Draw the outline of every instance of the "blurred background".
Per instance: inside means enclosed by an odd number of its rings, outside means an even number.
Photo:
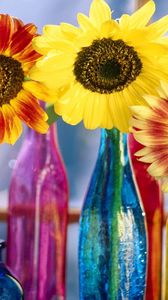
[[[70,206],[75,207],[81,207],[94,166],[98,151],[100,130],[86,131],[82,124],[75,126],[71,126],[63,123],[61,119],[57,121],[59,144],[66,167],[69,181],[70,191]],[[88,14],[90,4],[92,0],[39,0],[35,2],[34,0],[0,0],[0,13],[6,13],[19,18],[25,23],[33,22],[37,25],[39,33],[42,32],[42,27],[46,24],[58,24],[61,22],[71,23],[77,26],[76,15],[79,12]],[[7,207],[8,189],[12,170],[14,167],[21,144],[24,138],[24,133],[15,146],[10,146],[5,144],[0,146],[0,207]],[[69,225],[68,234],[68,238],[67,261],[67,300],[75,300],[79,299],[78,292],[77,253],[78,237],[78,224]],[[118,19],[122,13],[131,13],[135,8],[137,4],[137,0],[107,0],[114,12],[113,16]],[[157,10],[154,19],[156,19],[168,13],[167,0],[154,0],[157,6]],[[0,222],[0,237],[6,239],[6,224]]]

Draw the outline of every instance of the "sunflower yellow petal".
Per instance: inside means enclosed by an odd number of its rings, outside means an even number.
[[[64,38],[64,36],[61,30],[61,27],[57,25],[45,25],[43,28],[43,36],[46,38],[53,40],[57,39]]]
[[[84,100],[82,97],[80,102],[79,103],[77,96],[72,99],[67,99],[66,102],[63,101],[59,107],[59,101],[56,102],[54,108],[55,106],[55,112],[60,115],[62,115],[63,120],[68,123],[72,125],[75,125],[82,121],[83,115],[84,104]],[[66,104],[69,103],[68,107]],[[65,107],[64,104],[64,102],[65,103]]]
[[[123,90],[123,99],[127,100],[126,101],[127,106],[141,105],[145,105],[145,100],[143,100],[142,95],[141,97],[142,92],[141,90],[139,94],[138,92],[132,83],[132,85],[131,85],[130,85],[126,88]],[[137,85],[139,89],[140,86]]]
[[[147,43],[152,42],[152,40],[150,38],[150,34],[147,34],[146,30],[145,29],[147,28],[134,28],[131,30],[124,28],[123,27],[122,31],[120,27],[120,38],[125,41],[128,45],[133,46],[136,50],[138,46],[140,48],[142,48],[145,47]],[[143,41],[143,47],[142,46],[142,39]],[[129,22],[128,23],[129,25]]]
[[[149,1],[134,13],[130,16],[129,21],[129,25],[130,27],[139,28],[143,27],[149,22],[155,11],[155,5],[154,1],[151,0]]]
[[[168,99],[168,83],[164,82],[166,81],[162,81],[160,82],[161,88],[164,94],[166,99]]]
[[[60,26],[60,28],[62,32],[66,37],[67,38],[71,40],[71,41],[77,38],[80,34],[80,29],[70,24],[66,23],[61,23]]]
[[[101,128],[112,129],[114,125],[114,121],[110,110],[109,97],[107,96],[105,101],[101,101],[100,104],[103,106],[101,107],[100,108],[102,112],[102,120],[100,126]]]
[[[84,92],[84,90],[82,94],[82,86],[80,86],[77,82],[76,84],[69,89],[70,90],[65,91],[55,104],[55,110],[57,114],[62,115],[64,121],[72,125],[75,125],[81,121],[83,117],[83,113],[85,102],[85,96],[87,96],[87,93]],[[79,94],[80,96],[80,102],[79,99]]]
[[[71,70],[68,69],[56,72],[55,71],[51,72],[41,72],[41,70],[36,67],[33,67],[29,73],[30,80],[31,79],[37,81],[39,81],[46,85],[51,91],[56,89],[65,85],[66,86],[69,81],[70,83],[73,79],[73,74],[71,74]]]
[[[88,31],[85,33],[81,35],[77,38],[75,43],[80,50],[84,47],[87,47],[91,45],[94,39],[99,39],[100,35],[100,32],[98,31],[95,32],[95,30],[93,31]]]
[[[87,129],[96,129],[100,124],[100,120],[99,116],[100,112],[99,108],[100,109],[99,105],[100,99],[96,97],[97,96],[93,93],[91,93],[87,99],[86,97],[85,104],[83,120],[84,118],[84,124]]]
[[[130,23],[129,24],[130,16],[126,14],[124,14],[120,17],[119,22],[120,28],[123,30],[128,30],[129,25]]]
[[[111,21],[107,21],[102,24],[100,30],[99,36],[100,38],[104,38],[107,37],[107,38],[112,36],[117,39],[119,36],[119,28],[118,23],[114,20],[109,20]]]
[[[64,113],[62,117],[64,121],[72,125],[76,125],[76,124],[80,123],[83,117],[84,103],[85,101],[82,97],[80,102],[79,104],[78,98],[74,98],[70,100],[70,105],[68,106],[68,110]],[[58,105],[56,102],[55,107],[55,111],[58,112],[59,110]]]
[[[62,23],[59,25],[45,25],[43,28],[43,37],[47,40],[51,42],[53,42],[59,40],[63,40],[67,42],[72,42],[73,40],[77,38],[80,33],[80,29],[70,24],[66,23]],[[39,37],[38,37],[33,40],[38,41],[39,39]]]
[[[155,80],[155,78],[150,76],[150,73],[143,72],[140,76],[139,76],[135,82],[135,88],[136,90],[138,86],[139,94],[140,96],[141,94],[143,98],[143,95],[152,94],[158,96],[158,91],[156,89],[157,86],[159,86],[159,81],[157,80]],[[141,104],[146,104],[145,99],[144,101],[142,97],[140,103]],[[136,98],[138,98],[137,95]],[[135,97],[134,98],[135,100]],[[135,104],[135,101],[134,102]]]
[[[62,117],[63,121],[71,125],[75,125],[79,124],[82,120],[82,116],[81,111],[77,111],[75,108],[72,113],[73,114],[66,115],[65,113]]]
[[[152,37],[152,35],[154,39],[158,38],[163,35],[168,31],[168,16],[165,16],[163,17],[157,21],[152,24],[149,25],[147,30],[150,31],[151,39]]]
[[[73,105],[73,99],[77,99],[74,101],[78,101],[79,105],[80,104],[79,97],[83,98],[84,97],[89,94],[89,91],[85,91],[85,90],[82,85],[77,82],[74,83],[66,87],[68,88],[64,89],[62,95],[60,93],[58,101],[61,105],[62,103],[62,112],[59,113],[67,112],[69,110],[69,106]],[[66,105],[66,103],[69,103],[69,105]]]
[[[109,105],[110,103],[110,110],[113,117],[114,123],[114,127],[118,128],[121,132],[128,132],[128,127],[129,127],[128,123],[129,117],[130,119],[131,114],[127,106],[122,104],[124,100],[123,97],[123,93],[117,92],[119,93],[115,93],[110,96]]]
[[[71,55],[67,53],[63,53],[59,54],[55,53],[50,56],[47,56],[45,60],[39,60],[36,64],[37,68],[41,69],[45,69],[47,73],[48,72],[52,72],[61,69],[65,69],[69,67],[73,66],[73,60],[74,62],[73,55],[73,54]]]
[[[49,75],[48,71],[47,73],[45,72],[41,72],[35,65],[34,68],[33,66],[29,72],[29,78],[33,80],[43,82],[47,80],[49,76]]]
[[[38,52],[43,55],[46,55],[48,52],[49,51],[52,49],[53,45],[49,43],[49,42],[45,37],[41,36],[34,38],[32,44],[34,49]]]
[[[95,26],[99,28],[102,24],[104,22],[111,20],[111,10],[107,3],[103,0],[93,0],[91,4],[90,9],[89,16],[91,21]]]
[[[59,53],[62,52],[66,53],[70,52],[71,53],[75,53],[75,47],[69,40],[61,39],[55,39],[55,41],[50,42],[47,44],[51,47],[50,48],[48,51],[48,53],[52,49],[54,48],[56,51],[54,52],[57,52],[57,49],[59,49],[58,53],[59,51]]]
[[[42,100],[47,102],[52,103],[56,101],[58,96],[58,92],[53,90],[48,89],[46,86],[39,82],[31,81],[27,81],[23,83],[23,88],[28,91],[32,93],[37,99]]]
[[[77,15],[78,23],[80,27],[84,32],[92,30],[96,30],[95,28],[88,17],[81,13],[80,13]]]
[[[142,46],[138,47],[138,45],[136,48],[138,52],[142,55],[150,56],[150,57],[154,56],[158,56],[161,55],[159,56],[166,55],[168,52],[168,46],[159,44],[157,43],[146,43],[146,46],[145,43],[142,50]]]

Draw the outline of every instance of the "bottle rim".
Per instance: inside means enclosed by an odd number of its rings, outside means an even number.
[[[2,249],[6,247],[6,241],[2,239],[0,239],[0,249]]]

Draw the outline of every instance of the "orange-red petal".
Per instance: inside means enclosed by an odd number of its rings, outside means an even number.
[[[20,28],[24,26],[24,24],[20,19],[13,17],[13,34],[19,30]]]
[[[6,142],[10,144],[14,144],[20,136],[22,131],[22,127],[21,122],[17,116],[14,110],[10,105],[6,104],[7,105],[3,105],[1,109],[1,112],[3,116],[4,122],[4,135],[3,142]]]
[[[12,35],[13,25],[12,17],[8,16],[10,15],[0,14],[0,45],[0,53],[4,52],[7,48],[8,48],[11,36]]]
[[[40,107],[40,105],[38,101],[30,92],[22,90],[15,99],[11,100],[11,104],[14,108],[18,117],[28,125],[28,126],[41,133],[46,133],[48,129],[48,125],[46,121],[48,117],[44,110]]]
[[[26,51],[25,51],[19,55],[19,61],[22,62],[26,63],[29,62],[33,62],[37,60],[41,55],[31,48],[33,47],[31,46],[27,48]]]
[[[26,49],[30,44],[32,41],[32,39],[35,35],[37,30],[35,25],[33,24],[28,24],[24,26],[19,28],[14,34],[12,37],[10,45],[10,54],[13,55],[20,53],[22,51],[26,51]]]

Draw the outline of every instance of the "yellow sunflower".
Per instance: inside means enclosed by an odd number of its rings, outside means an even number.
[[[43,35],[34,39],[33,44],[35,48],[43,57],[32,70],[30,74],[31,78],[45,83],[49,88],[56,89],[63,89],[64,93],[62,93],[55,105],[55,110],[57,114],[62,115],[64,121],[73,125],[78,123],[83,119],[86,128],[93,129],[100,127],[110,129],[114,126],[123,132],[127,132],[129,127],[128,122],[130,116],[129,105],[145,104],[142,94],[152,93],[159,84],[159,79],[168,80],[168,69],[166,65],[168,62],[168,46],[167,38],[162,36],[168,30],[168,16],[167,16],[148,26],[146,25],[155,11],[155,5],[153,1],[150,1],[132,15],[122,15],[119,21],[112,19],[110,7],[102,0],[93,0],[90,8],[89,17],[79,13],[78,18],[79,28],[62,22],[59,26],[53,25],[45,25]],[[162,55],[162,61],[158,60]]]
[[[36,28],[33,24],[28,24],[24,25],[21,21],[8,15],[0,14],[0,34],[1,32],[0,41],[0,143],[5,142],[12,144],[18,139],[22,131],[21,121],[25,122],[30,127],[41,133],[46,133],[48,126],[46,122],[47,118],[46,114],[40,106],[40,105],[36,97],[48,99],[49,95],[46,88],[41,84],[29,79],[28,74],[31,68],[39,58],[41,56],[32,47],[32,40],[36,35],[37,37]]]
[[[131,125],[133,128],[132,130],[135,138],[138,142],[145,146],[145,147],[136,153],[136,155],[142,157],[138,160],[150,164],[147,170],[148,170],[149,174],[158,179],[163,178],[163,184],[162,186],[163,190],[168,192],[168,87],[167,83],[161,82],[161,89],[158,90],[159,97],[153,96],[144,96],[149,106],[135,106],[131,107],[134,116],[131,120]]]

